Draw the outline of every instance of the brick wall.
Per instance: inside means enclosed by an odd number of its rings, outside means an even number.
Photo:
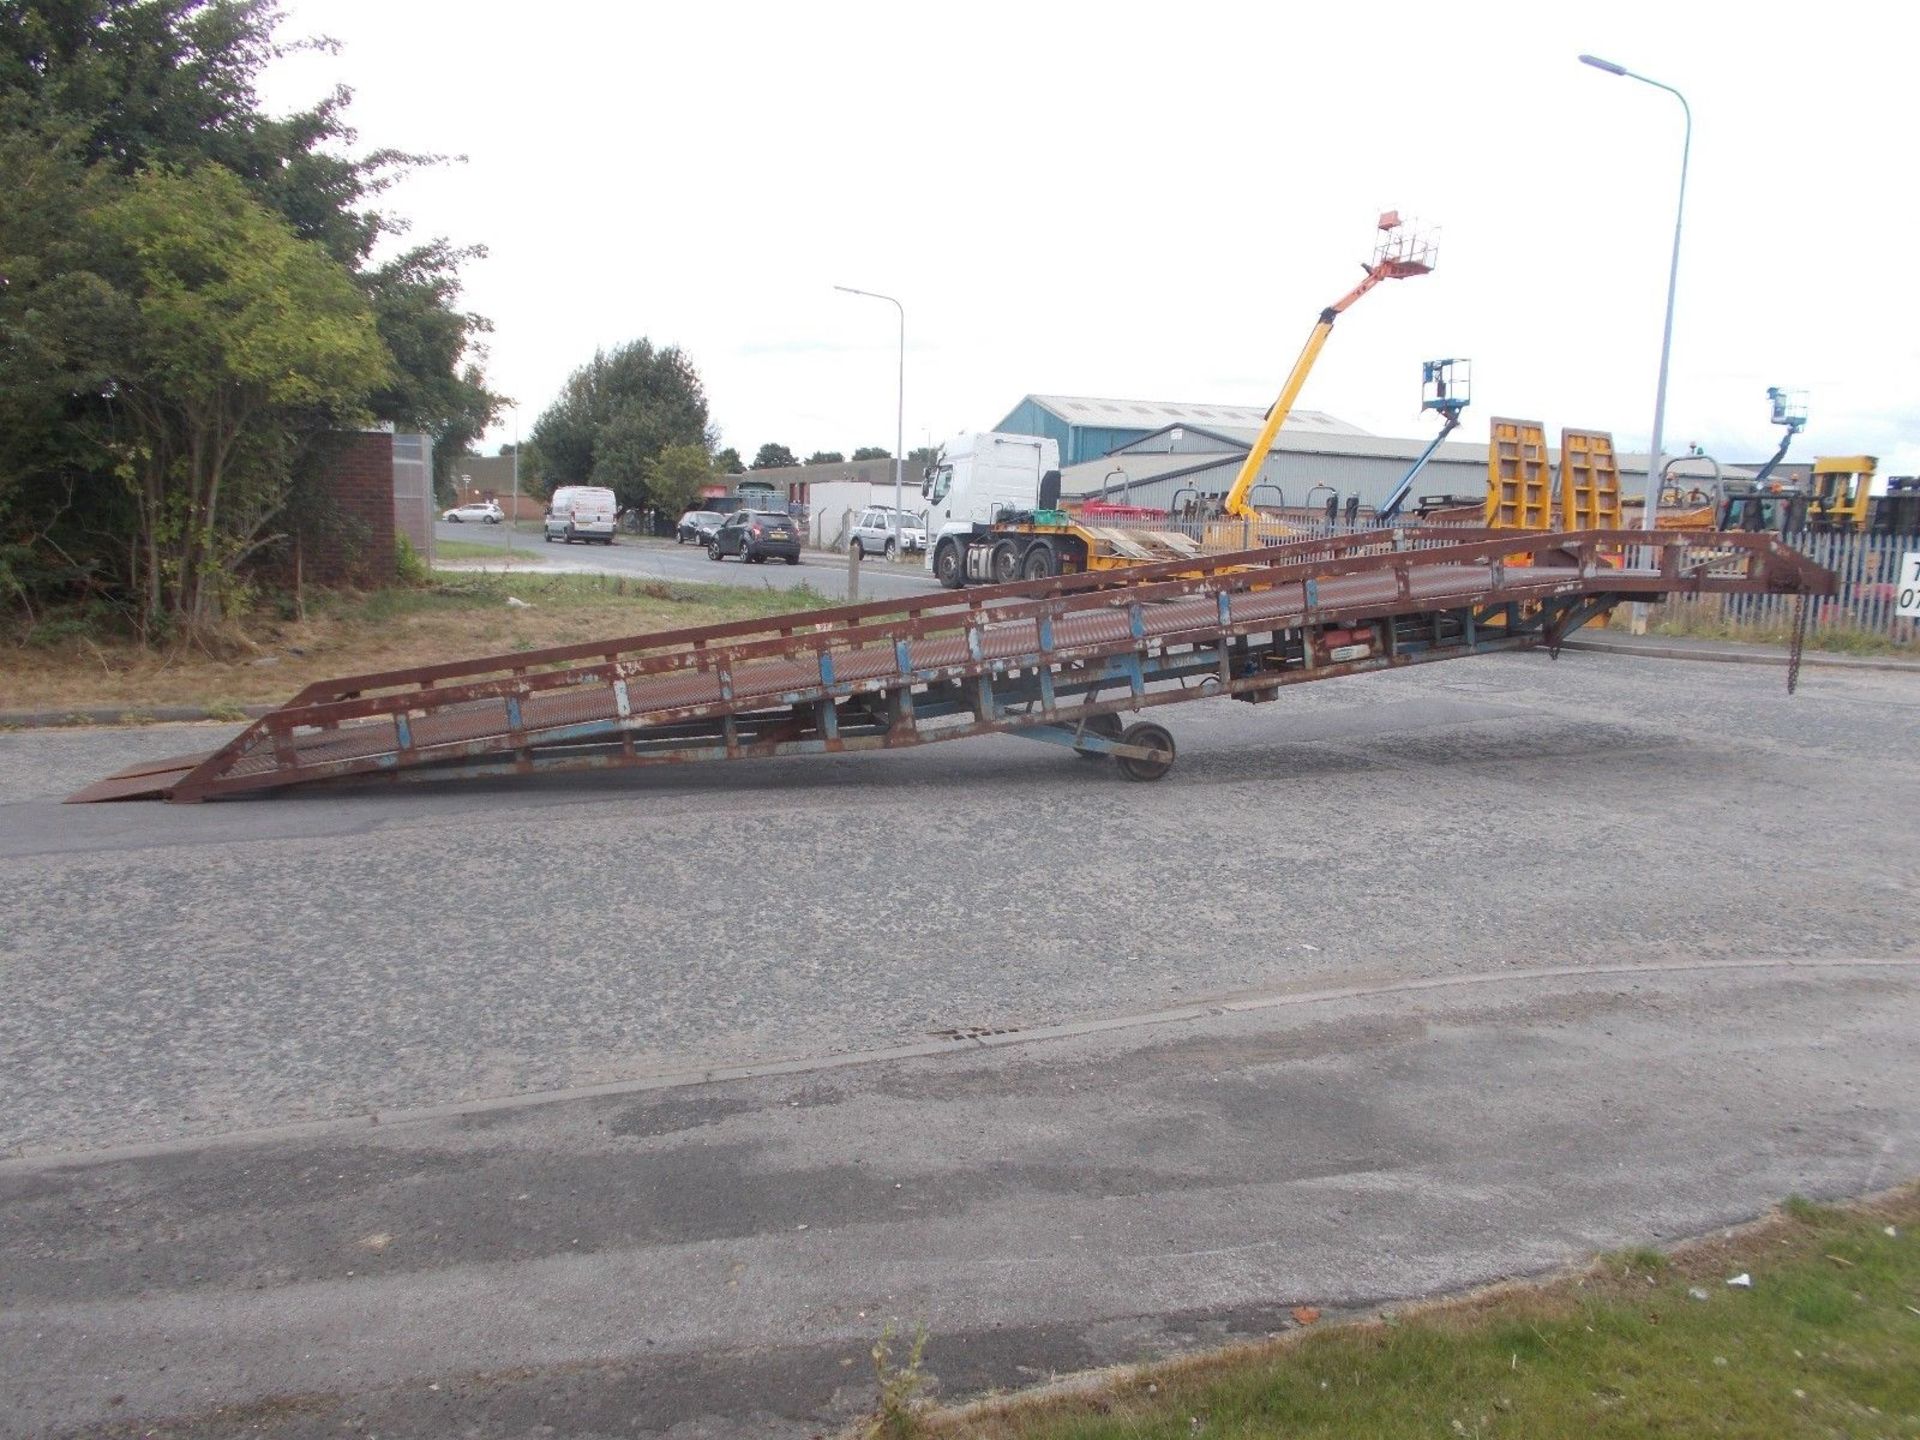
[[[299,542],[304,583],[312,585],[350,585],[370,587],[391,583],[396,575],[395,528],[395,477],[392,435],[384,433],[345,433],[327,438],[316,461],[320,506],[312,522],[302,526]]]

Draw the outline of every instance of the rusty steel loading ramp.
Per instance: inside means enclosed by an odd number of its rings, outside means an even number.
[[[1123,724],[1121,713],[1217,695],[1264,702],[1290,684],[1529,646],[1550,647],[1619,603],[1677,593],[1833,594],[1833,575],[1767,535],[1621,531],[1539,532],[1431,527],[1299,541],[1231,554],[551,648],[315,683],[211,753],[143,763],[70,795],[69,803],[152,798],[188,802],[361,777],[403,779],[502,774],[882,749],[995,733],[1017,734],[1116,762],[1133,779],[1157,779],[1174,763],[1173,737],[1155,723]]]

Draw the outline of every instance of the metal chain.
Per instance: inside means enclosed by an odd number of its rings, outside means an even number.
[[[1801,664],[1809,613],[1808,596],[1803,592],[1797,596],[1788,664],[1787,691],[1790,696],[1796,692]]]

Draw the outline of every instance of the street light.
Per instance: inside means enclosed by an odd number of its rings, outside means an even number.
[[[895,500],[893,518],[895,557],[904,554],[902,527],[904,447],[904,305],[894,297],[844,286],[837,285],[832,288],[844,293],[878,299],[894,304],[899,313],[899,372],[897,402],[897,422],[895,460]]]
[[[1661,467],[1661,450],[1678,266],[1680,251],[1691,134],[1691,110],[1683,94],[1674,87],[1590,54],[1581,54],[1578,58],[1582,63],[1610,74],[1634,79],[1672,94],[1682,105],[1685,122],[1678,200],[1647,476],[1646,496],[1642,520],[1644,529],[1656,529]]]
[[[507,548],[510,553],[514,547],[514,531],[517,524],[518,513],[520,449],[520,415],[517,403],[513,406],[515,418],[514,441],[512,468],[512,507],[507,519]]]

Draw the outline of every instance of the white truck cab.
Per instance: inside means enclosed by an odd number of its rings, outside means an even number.
[[[966,538],[990,526],[1001,510],[1030,511],[1038,505],[1043,477],[1059,469],[1058,443],[1049,438],[991,432],[964,432],[946,443],[936,464],[930,468],[922,492],[928,503],[926,567],[950,587],[963,583]]]

